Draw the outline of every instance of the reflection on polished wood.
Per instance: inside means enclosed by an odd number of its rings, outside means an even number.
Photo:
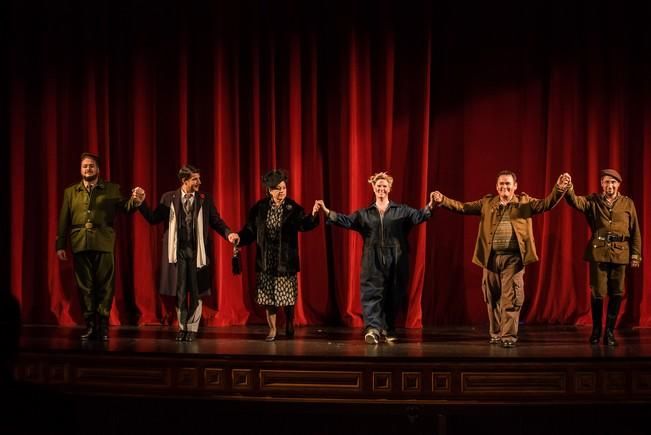
[[[619,347],[592,346],[587,343],[590,327],[525,327],[517,347],[509,349],[489,344],[484,330],[472,328],[401,330],[396,344],[365,345],[360,330],[342,328],[298,327],[294,338],[265,342],[266,328],[261,326],[217,328],[204,328],[195,342],[175,342],[173,330],[155,327],[111,327],[109,342],[80,342],[78,328],[25,326],[21,343],[21,352],[16,372],[19,379],[50,385],[67,392],[146,397],[157,397],[162,393],[174,397],[202,397],[208,399],[311,401],[373,403],[378,400],[388,403],[453,404],[487,404],[531,402],[545,404],[616,402],[642,403],[651,400],[651,329],[617,330]]]

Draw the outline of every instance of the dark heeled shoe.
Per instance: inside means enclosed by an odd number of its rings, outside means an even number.
[[[589,343],[594,345],[599,343],[601,336],[601,328],[594,328],[594,326],[591,335],[589,339]]]
[[[615,338],[613,330],[606,328],[606,330],[603,339],[603,344],[607,346],[617,346],[617,342]]]
[[[286,326],[286,337],[290,338],[294,337],[294,333],[295,333],[294,329],[294,325],[290,323],[289,322]]]
[[[272,330],[270,330],[268,335],[266,336],[265,341],[270,342],[275,341],[276,337],[276,331],[274,328],[273,333]]]

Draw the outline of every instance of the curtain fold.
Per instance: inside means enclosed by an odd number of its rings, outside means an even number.
[[[180,186],[175,174],[186,162],[202,169],[202,190],[212,195],[219,212],[234,231],[243,226],[250,206],[264,195],[260,177],[271,168],[288,169],[288,195],[310,212],[316,199],[324,199],[329,208],[345,214],[366,206],[374,199],[367,176],[386,169],[396,178],[390,199],[420,209],[434,189],[458,200],[474,200],[495,191],[496,173],[505,168],[518,173],[518,191],[544,198],[561,172],[571,172],[577,193],[599,192],[598,169],[615,166],[624,176],[621,190],[635,200],[643,235],[643,254],[650,248],[646,234],[651,216],[651,145],[650,30],[641,17],[648,16],[649,5],[623,6],[613,1],[585,8],[578,4],[559,6],[540,1],[463,8],[454,2],[338,1],[147,2],[112,1],[10,1],[8,20],[9,158],[3,165],[10,181],[9,279],[12,293],[22,302],[24,322],[70,325],[81,321],[71,262],[58,262],[53,248],[63,188],[80,180],[78,155],[86,150],[101,154],[101,176],[120,184],[125,196],[137,185],[145,188],[149,205],[156,205],[162,193]],[[408,304],[401,326],[486,324],[480,286],[481,270],[471,262],[479,219],[436,210],[431,219],[411,232],[411,281],[407,290]],[[526,268],[524,322],[540,324],[589,324],[588,267],[581,257],[590,232],[584,218],[564,203],[533,220],[540,262]],[[359,282],[362,241],[360,235],[323,224],[300,237],[301,268],[296,323],[362,327]],[[111,320],[115,324],[166,324],[174,321],[173,304],[157,295],[163,226],[151,227],[138,213],[118,218],[116,298]],[[216,234],[213,238],[213,293],[205,302],[205,323],[214,326],[264,322],[264,311],[255,305],[254,247],[243,249],[243,275],[230,274],[231,246]],[[628,272],[626,304],[622,324],[651,327],[651,267],[644,261],[641,268]]]

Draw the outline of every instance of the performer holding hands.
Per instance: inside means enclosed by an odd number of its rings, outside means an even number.
[[[472,262],[483,268],[482,288],[488,314],[490,339],[490,344],[500,344],[506,348],[514,347],[518,339],[519,316],[524,300],[524,274],[526,265],[538,261],[532,227],[532,216],[552,209],[561,199],[571,184],[571,176],[567,173],[561,174],[549,195],[543,199],[535,199],[524,193],[520,195],[514,194],[518,187],[516,173],[505,170],[497,174],[496,190],[498,195],[490,194],[478,200],[464,203],[446,197],[438,191],[433,192],[433,200],[441,207],[460,214],[481,216],[475,249]]]
[[[286,319],[285,334],[288,339],[294,336],[294,307],[296,303],[298,292],[297,274],[300,270],[298,243],[298,232],[310,231],[319,225],[318,206],[314,206],[311,214],[306,214],[303,207],[287,196],[287,188],[288,174],[283,170],[272,170],[263,176],[262,180],[266,193],[266,197],[258,201],[249,211],[247,222],[239,233],[240,247],[256,242],[256,285],[257,291],[256,302],[264,307],[269,330],[266,341],[275,341],[277,334],[277,324],[276,320],[278,308],[283,307]]]
[[[349,215],[340,214],[327,208],[322,199],[315,202],[315,210],[323,210],[327,218],[327,223],[358,232],[363,238],[364,244],[360,277],[360,289],[365,331],[365,343],[376,344],[381,341],[391,342],[396,340],[395,329],[395,318],[403,307],[409,276],[408,242],[407,237],[412,227],[429,219],[433,205],[432,193],[428,205],[419,210],[388,200],[394,178],[384,171],[369,176],[368,182],[372,185],[376,200],[365,208],[360,209]]]

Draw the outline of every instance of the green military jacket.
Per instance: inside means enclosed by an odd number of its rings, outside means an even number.
[[[115,243],[115,234],[113,226],[115,216],[118,211],[131,212],[136,209],[131,198],[127,200],[121,195],[119,185],[100,179],[90,195],[82,182],[70,186],[65,189],[63,200],[59,216],[56,243],[56,250],[65,249],[68,235],[69,234],[73,253],[88,251],[113,252]]]
[[[555,185],[551,193],[543,200],[533,198],[524,193],[514,196],[510,205],[510,218],[518,243],[520,253],[524,265],[538,261],[532,226],[532,216],[552,209],[562,198],[564,193]],[[499,196],[491,194],[475,201],[464,203],[445,197],[439,206],[458,213],[468,215],[480,215],[480,221],[474,254],[472,262],[486,269],[491,254],[493,235],[500,221],[498,210],[500,203]]]
[[[585,216],[590,226],[592,233],[591,238],[588,242],[584,254],[584,260],[592,262],[603,262],[619,264],[628,264],[631,259],[642,260],[641,251],[641,233],[634,204],[631,198],[621,195],[613,202],[612,207],[609,207],[602,194],[594,193],[587,196],[577,196],[571,186],[566,196],[566,200],[570,206],[582,212]]]

